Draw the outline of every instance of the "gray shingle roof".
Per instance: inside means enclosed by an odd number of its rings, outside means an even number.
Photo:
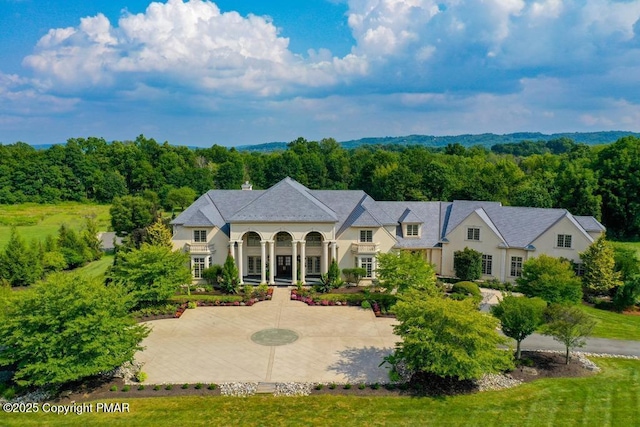
[[[605,231],[605,227],[598,221],[594,217],[590,216],[574,216],[577,222],[588,232],[598,232]]]
[[[594,217],[580,216],[575,217],[563,209],[550,209],[502,206],[499,202],[475,201],[431,202],[398,202],[376,201],[361,190],[310,190],[290,178],[286,178],[267,190],[211,190],[199,198],[171,223],[189,226],[217,226],[228,234],[230,222],[330,222],[335,224],[338,236],[349,227],[367,227],[396,226],[396,247],[409,249],[435,247],[466,218],[475,212],[510,247],[525,248],[560,219],[566,217],[588,236],[587,231],[603,231],[604,227]],[[404,237],[401,223],[421,223],[420,237]]]
[[[338,218],[334,211],[311,194],[308,189],[292,179],[287,177],[253,200],[230,217],[228,222],[337,222]]]

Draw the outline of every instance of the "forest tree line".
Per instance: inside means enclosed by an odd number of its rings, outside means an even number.
[[[37,150],[24,142],[0,146],[0,205],[26,202],[51,203],[62,201],[90,201],[109,204],[114,197],[129,195],[143,196],[169,209],[173,207],[177,189],[191,188],[197,196],[211,189],[239,189],[243,181],[250,181],[255,189],[267,188],[288,176],[313,189],[362,189],[377,200],[479,200],[500,201],[503,205],[564,208],[576,215],[593,215],[607,225],[609,236],[623,238],[640,238],[640,138],[624,137],[612,144],[596,146],[579,145],[567,138],[496,145],[489,149],[480,146],[466,147],[453,143],[441,150],[420,146],[364,146],[346,150],[332,138],[310,141],[300,138],[289,143],[286,150],[267,153],[247,152],[220,146],[194,149],[157,142],[141,135],[133,141],[108,141],[95,137],[69,139],[66,145],[55,145],[45,150]]]

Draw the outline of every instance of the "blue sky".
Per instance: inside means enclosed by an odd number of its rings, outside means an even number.
[[[331,137],[342,140],[373,136],[534,131],[551,132],[614,130],[640,131],[640,0],[408,0],[202,1],[170,0],[163,2],[123,0],[87,1],[0,0],[0,143],[23,141],[33,144],[56,143],[72,137],[100,136],[110,140],[128,140],[140,134],[175,144],[209,146],[213,144],[234,145]]]

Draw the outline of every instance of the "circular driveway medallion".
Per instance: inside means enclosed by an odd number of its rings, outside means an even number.
[[[257,332],[251,335],[251,340],[258,344],[266,346],[278,346],[290,344],[296,341],[300,337],[297,333],[288,329],[280,329],[273,328],[269,329],[265,329]]]

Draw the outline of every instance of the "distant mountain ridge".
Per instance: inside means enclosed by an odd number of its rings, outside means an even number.
[[[452,136],[413,135],[395,137],[371,137],[339,142],[346,150],[364,145],[421,145],[429,147],[444,147],[450,144],[458,143],[466,147],[480,145],[489,148],[495,144],[515,143],[526,141],[547,141],[564,137],[572,139],[575,143],[583,143],[589,145],[594,145],[611,143],[625,136],[631,136],[640,137],[640,133],[625,131],[603,131],[599,132],[580,132],[545,134],[538,132],[522,132],[498,135],[493,133],[475,134],[467,134]],[[287,149],[287,142],[271,142],[253,145],[236,146],[236,150],[263,152]]]
[[[517,143],[524,141],[548,141],[564,137],[569,138],[578,143],[593,145],[612,143],[625,136],[634,136],[640,138],[640,133],[625,131],[601,131],[599,132],[576,132],[545,134],[538,132],[522,132],[498,135],[493,133],[475,134],[466,134],[451,136],[413,135],[394,137],[369,137],[339,142],[343,148],[350,149],[365,145],[420,145],[428,147],[445,147],[450,144],[458,143],[466,147],[477,145],[489,148],[496,144]],[[269,142],[251,145],[242,145],[234,148],[242,151],[269,152],[286,149],[289,142]],[[38,150],[45,150],[54,145],[64,145],[65,143],[31,145]],[[203,148],[201,147],[187,146],[191,149]]]

